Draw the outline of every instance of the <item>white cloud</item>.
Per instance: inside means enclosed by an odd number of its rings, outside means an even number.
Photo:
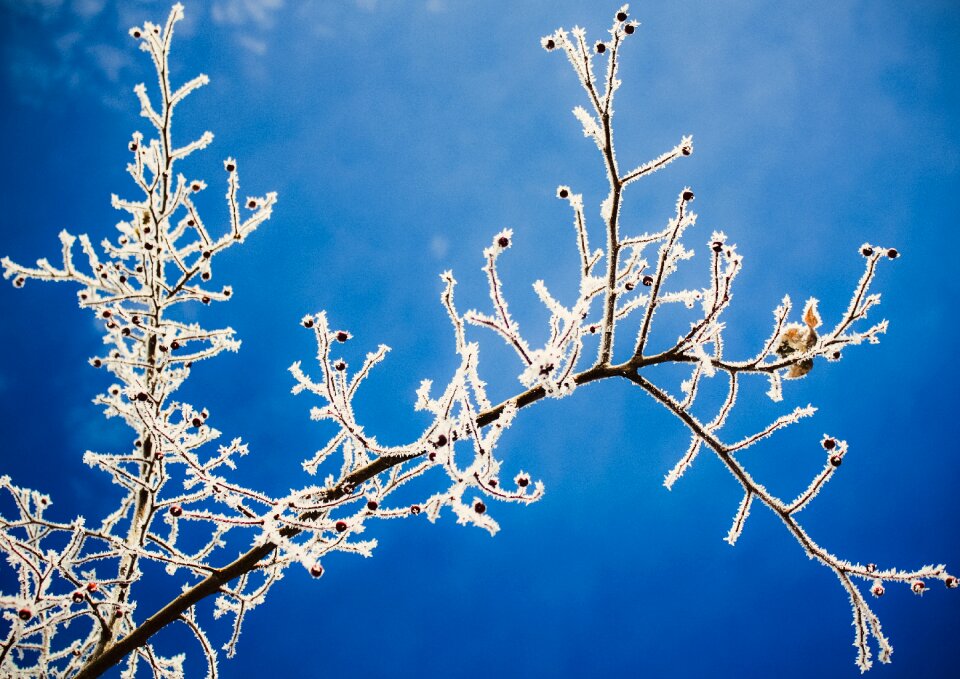
[[[283,0],[221,0],[213,5],[211,15],[215,23],[238,26],[248,26],[253,23],[259,28],[265,30],[273,27],[273,14],[283,7]]]

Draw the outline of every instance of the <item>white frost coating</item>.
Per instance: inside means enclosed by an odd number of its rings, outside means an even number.
[[[291,365],[295,393],[311,396],[310,417],[328,429],[329,439],[311,449],[301,466],[324,480],[274,496],[233,483],[229,477],[248,447],[238,438],[221,444],[209,410],[172,399],[197,361],[240,348],[233,329],[206,330],[198,323],[174,322],[166,312],[180,303],[198,308],[233,297],[231,286],[211,286],[215,256],[250,235],[272,212],[276,194],[241,196],[236,158],[226,157],[227,233],[209,230],[192,197],[208,189],[207,181],[177,171],[179,161],[211,144],[212,132],[178,146],[169,127],[173,108],[208,80],[201,74],[175,90],[168,81],[170,38],[183,9],[177,4],[164,26],[147,23],[130,31],[155,64],[160,89],[152,101],[144,84],[134,89],[143,115],[156,129],[155,139],[133,133],[127,170],[142,194],[138,199],[110,197],[123,219],[97,250],[89,237],[60,232],[62,265],[41,258],[33,268],[2,259],[5,277],[21,288],[29,278],[78,283],[80,306],[92,310],[104,330],[104,350],[89,362],[109,376],[110,385],[95,401],[135,430],[129,452],[87,452],[82,459],[126,491],[124,501],[94,528],[82,518],[62,523],[50,517],[51,498],[0,477],[0,493],[13,517],[0,520],[0,546],[20,586],[0,595],[10,634],[0,642],[0,674],[72,677],[108,644],[123,645],[135,628],[159,619],[136,605],[144,574],[163,570],[187,592],[226,565],[232,577],[214,588],[213,616],[230,618],[233,630],[221,649],[234,656],[243,621],[294,563],[317,579],[324,574],[323,557],[335,551],[371,556],[377,541],[361,538],[375,519],[452,517],[496,534],[496,500],[530,503],[542,497],[545,487],[523,470],[512,471],[497,449],[520,410],[546,397],[564,398],[584,383],[617,378],[643,390],[689,429],[691,443],[663,481],[668,490],[691,468],[701,450],[709,450],[728,469],[744,495],[725,540],[734,545],[755,502],[774,511],[806,553],[836,573],[852,602],[858,666],[869,669],[873,643],[886,663],[892,650],[853,578],[866,581],[875,597],[897,582],[922,596],[930,579],[958,585],[942,565],[903,570],[843,561],[816,543],[795,518],[837,473],[847,453],[847,442],[824,434],[825,466],[789,504],[773,494],[742,465],[740,452],[814,412],[811,406],[796,409],[730,444],[723,429],[745,378],[769,378],[771,398],[782,400],[783,378],[802,379],[822,358],[837,362],[844,347],[880,341],[886,320],[861,331],[858,324],[881,299],[869,290],[879,260],[899,257],[897,251],[863,244],[867,266],[844,315],[827,331],[813,297],[808,300],[798,321],[790,322],[790,298],[775,309],[773,331],[750,360],[735,361],[725,357],[723,318],[744,260],[723,231],[713,231],[705,247],[688,248],[682,238],[696,220],[689,186],[678,192],[675,213],[661,230],[623,238],[624,186],[692,153],[692,138],[626,173],[620,171],[614,147],[613,106],[621,50],[639,26],[624,4],[614,18],[607,41],[589,42],[583,29],[559,30],[541,40],[545,50],[564,50],[588,99],[573,112],[597,146],[610,192],[600,206],[606,248],[591,250],[583,196],[562,184],[555,195],[572,209],[580,282],[572,299],[556,298],[541,279],[532,285],[545,310],[546,340],[531,341],[513,320],[498,270],[499,258],[513,245],[513,230],[501,230],[483,252],[491,309],[460,314],[454,302],[455,278],[444,271],[441,300],[451,323],[456,364],[446,376],[420,381],[413,408],[425,415],[423,429],[404,444],[384,445],[361,423],[353,404],[361,388],[376,381],[373,370],[390,352],[385,344],[363,354],[349,332],[330,325],[326,312],[305,315],[300,323],[314,334],[317,366]],[[514,349],[522,391],[492,400],[481,377],[480,350],[469,324],[492,330]],[[159,653],[152,639],[126,650],[121,676],[133,676],[142,665],[155,676],[181,676],[185,655]],[[195,598],[163,621],[186,625],[215,677],[220,657],[200,625]],[[704,287],[677,287],[673,274],[697,252],[707,271]],[[421,502],[398,504],[392,492],[419,476],[440,480]],[[660,364],[688,370],[678,399],[653,382]],[[654,322],[669,303],[690,328],[670,343]],[[640,327],[632,346],[616,346],[615,326],[638,315]],[[726,380],[726,396],[706,404],[712,390],[699,388],[709,379]],[[235,534],[243,529],[253,550],[235,559]],[[606,75],[597,79],[592,64],[606,59]]]

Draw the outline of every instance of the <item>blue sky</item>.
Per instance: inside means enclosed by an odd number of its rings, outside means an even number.
[[[247,243],[223,256],[217,276],[236,290],[232,302],[205,311],[211,327],[229,323],[244,342],[242,350],[196,368],[184,396],[209,407],[218,428],[251,444],[238,477],[275,493],[309,483],[299,463],[323,443],[328,430],[308,419],[309,398],[290,396],[289,363],[313,357],[312,337],[296,325],[301,315],[322,309],[354,334],[355,360],[382,341],[395,349],[357,405],[368,429],[389,444],[415,437],[424,421],[411,410],[420,379],[444,379],[456,365],[437,274],[450,267],[458,277],[461,309],[486,303],[480,250],[505,226],[517,234],[501,268],[517,320],[540,338],[545,320],[529,284],[542,277],[556,294],[572,293],[577,256],[566,209],[552,194],[561,182],[583,192],[593,227],[606,186],[598,158],[568,111],[584,101],[568,63],[539,47],[539,38],[560,26],[582,25],[599,38],[617,6],[581,0],[534,2],[429,0],[313,2],[225,0],[188,3],[172,58],[176,81],[206,71],[213,81],[177,113],[181,140],[210,128],[217,140],[191,167],[214,186],[226,155],[238,157],[244,190],[280,192],[273,219]],[[702,275],[710,230],[724,229],[746,260],[728,319],[728,354],[746,356],[767,334],[771,311],[783,294],[820,297],[827,322],[842,311],[863,264],[856,250],[865,241],[898,247],[905,256],[882,268],[877,283],[891,328],[880,345],[855,348],[840,364],[819,364],[805,380],[788,384],[782,410],[809,403],[821,407],[817,417],[747,454],[747,466],[769,487],[790,497],[823,465],[819,437],[829,431],[851,443],[843,469],[801,518],[820,543],[848,559],[906,568],[944,562],[959,571],[957,407],[955,217],[960,185],[960,14],[954,1],[635,2],[631,13],[643,23],[623,59],[617,146],[622,163],[646,161],[693,133],[695,155],[630,188],[624,213],[642,230],[666,222],[679,189],[693,186],[699,222],[688,243],[700,249],[686,271]],[[855,676],[847,596],[829,570],[809,561],[772,515],[756,507],[735,549],[723,542],[740,493],[719,462],[704,456],[669,493],[660,482],[685,447],[686,432],[639,391],[619,384],[598,384],[524,412],[501,444],[508,469],[526,469],[546,483],[546,498],[531,507],[490,507],[504,529],[495,537],[445,521],[411,520],[367,527],[380,542],[373,559],[337,555],[319,583],[294,568],[246,624],[238,659],[221,663],[224,676],[361,674],[374,677],[589,676]],[[61,227],[103,238],[118,219],[108,196],[135,191],[124,170],[130,133],[144,127],[131,88],[154,81],[148,62],[125,32],[133,23],[166,18],[168,5],[147,0],[0,0],[0,121],[5,137],[0,162],[0,253],[25,262],[56,254]],[[0,398],[5,436],[2,472],[52,495],[62,518],[108,512],[114,487],[80,462],[83,450],[128,446],[127,432],[89,402],[106,378],[85,363],[100,345],[96,325],[63,286],[31,284],[23,291],[0,287]],[[959,666],[955,643],[960,598],[936,583],[922,599],[896,586],[874,606],[895,649],[893,665],[874,667],[872,677],[947,676]],[[485,343],[481,372],[499,398],[516,392],[518,367],[496,338],[473,331]],[[759,384],[743,393],[732,427],[764,424],[775,412]]]

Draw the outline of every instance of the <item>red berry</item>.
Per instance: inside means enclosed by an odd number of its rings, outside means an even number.
[[[878,583],[872,587],[871,592],[874,596],[879,597],[884,595],[885,590],[882,585]]]
[[[419,505],[412,505],[410,508],[410,512],[415,515],[419,514],[421,511],[421,509]]]
[[[310,569],[310,575],[315,578],[320,578],[323,574],[324,570],[320,564],[314,564]]]
[[[922,594],[925,589],[925,582],[918,580],[911,583],[911,590],[916,594]]]
[[[33,616],[32,612],[29,608],[23,607],[18,612],[18,617],[23,621],[29,621]]]
[[[97,591],[98,587],[97,583],[95,582],[88,582],[86,586],[87,591],[91,593]]]
[[[178,517],[182,515],[183,511],[182,507],[178,505],[173,505],[168,510],[170,514],[175,517]]]
[[[82,591],[77,591],[72,594],[72,599],[74,603],[81,603],[84,601],[85,597]]]
[[[946,587],[950,589],[957,588],[959,583],[956,577],[952,576],[948,576],[944,581]]]
[[[342,533],[346,531],[348,526],[347,526],[346,522],[342,521],[337,521],[335,525],[335,528],[337,532]]]

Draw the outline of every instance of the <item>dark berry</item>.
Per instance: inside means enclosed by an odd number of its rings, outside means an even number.
[[[631,35],[635,32],[635,28],[633,25],[629,24],[625,26],[624,27],[624,31],[627,35]]]
[[[135,447],[139,448],[143,445],[142,444],[141,440],[137,439],[134,443]]]
[[[517,481],[518,486],[523,487],[527,487],[529,483],[529,478],[525,477],[520,477]]]
[[[692,148],[687,146],[681,148],[681,154],[685,156],[690,156],[692,153]]]
[[[140,31],[138,30],[134,30],[136,31],[133,31],[132,35],[135,39],[139,39],[141,36],[142,35]]]
[[[723,247],[723,243],[719,241],[715,241],[711,244],[711,248],[713,252],[719,253],[722,251]]]
[[[888,258],[892,260],[893,259],[895,259],[899,257],[899,253],[896,249],[892,248],[886,252]]]
[[[549,39],[544,43],[544,47],[548,50],[551,50],[555,48],[556,45],[554,41],[555,40]]]
[[[474,511],[479,514],[484,514],[486,510],[486,506],[482,501],[477,501],[474,505]]]
[[[193,183],[191,187],[192,191],[197,192],[201,191],[201,185],[198,183]]]
[[[647,287],[652,286],[654,280],[652,276],[648,275],[645,275],[642,280],[642,284]]]
[[[944,581],[945,586],[950,589],[957,588],[959,583],[956,577],[952,576],[948,576]]]
[[[872,248],[868,246],[864,246],[861,250],[861,254],[866,257],[868,257],[872,256],[874,252]]]
[[[181,345],[180,344],[177,340],[175,340],[171,342],[171,349],[175,350],[179,349]]]
[[[368,501],[366,506],[369,511],[375,511],[377,510],[379,505],[378,505],[377,501],[371,500],[369,501]]]
[[[510,243],[509,238],[505,236],[500,236],[502,237],[499,237],[497,242],[500,247],[504,248],[508,247]]]
[[[436,459],[436,452],[430,452],[428,455],[428,460],[433,463]]]
[[[912,591],[916,594],[922,594],[926,587],[924,581],[917,580],[912,583],[911,586]]]
[[[250,210],[256,208],[257,204],[255,200],[252,199],[248,201],[247,206]]]
[[[138,148],[138,144],[135,142],[131,142],[129,145],[129,150],[133,152],[135,152]]]
[[[632,291],[635,287],[634,283],[629,282],[624,285],[626,291]]]
[[[831,438],[825,438],[822,442],[822,446],[827,450],[833,450],[836,446],[836,441]]]
[[[419,505],[412,505],[410,508],[410,512],[415,515],[419,514],[421,511],[421,509]]]
[[[597,326],[593,325],[589,326],[588,330],[591,334],[595,334],[597,331]]]
[[[224,288],[221,293],[222,294],[226,297],[230,297],[232,294],[232,289],[228,288]]]
[[[346,365],[343,361],[339,361],[334,364],[334,368],[338,371],[342,371],[346,369]]]
[[[195,223],[194,219],[190,219],[187,221],[187,225],[191,227],[195,227]]]
[[[834,455],[830,457],[830,464],[835,467],[839,467],[842,463],[842,457],[839,455]]]
[[[445,446],[448,440],[447,437],[443,434],[440,434],[437,439],[436,446],[439,447]]]
[[[884,587],[879,583],[872,586],[871,593],[876,597],[880,597],[884,595],[885,591]]]
[[[562,199],[566,199],[569,195],[569,191],[565,188],[558,190],[558,196]]]
[[[82,591],[77,591],[72,594],[72,598],[73,602],[78,604],[83,602],[85,597]]]
[[[170,515],[174,517],[178,517],[182,515],[183,511],[182,507],[178,505],[174,505],[169,508]]]
[[[201,298],[201,302],[204,304],[209,304],[211,300],[210,297],[206,296],[204,296]]]
[[[627,13],[622,11],[621,11],[616,14],[616,20],[620,22],[625,22],[628,17]]]
[[[94,368],[99,368],[102,366],[102,362],[99,358],[92,360],[92,364]]]
[[[312,328],[314,324],[314,323],[313,319],[309,318],[302,320],[302,325],[306,328]]]
[[[688,190],[685,190],[682,194],[682,199],[685,201],[690,201],[694,199],[694,195],[692,191]]]
[[[119,282],[122,284],[126,282],[127,280],[126,276],[124,275],[120,275],[119,278]]]
[[[310,575],[315,578],[318,578],[322,576],[324,571],[320,564],[314,564],[310,569]]]
[[[144,248],[148,251],[151,251],[153,248],[154,247],[152,243],[148,242],[144,244]]]
[[[346,522],[342,521],[337,521],[335,525],[335,528],[337,532],[342,533],[346,531],[348,526],[347,526]]]
[[[29,621],[33,616],[32,612],[29,608],[23,607],[18,612],[18,617],[23,621]]]
[[[225,167],[226,171],[228,172],[232,172],[236,169],[234,164],[232,163],[227,163]]]
[[[336,333],[336,340],[341,343],[345,343],[350,338],[349,333],[341,330]]]
[[[142,402],[146,402],[149,398],[148,394],[144,392],[139,392],[136,397],[138,401]]]
[[[192,424],[195,428],[199,428],[203,425],[203,421],[202,419],[198,417],[194,417],[192,420]]]
[[[112,314],[113,313],[109,310],[104,310],[101,314],[103,318],[110,318]]]
[[[488,480],[488,485],[493,488],[497,487],[498,483],[497,479],[493,478],[492,478]]]
[[[209,251],[203,251],[202,253],[202,257],[205,259],[209,259],[211,256],[211,252]]]
[[[602,42],[598,42],[595,47],[597,53],[600,54],[604,53],[606,50],[606,45]]]

